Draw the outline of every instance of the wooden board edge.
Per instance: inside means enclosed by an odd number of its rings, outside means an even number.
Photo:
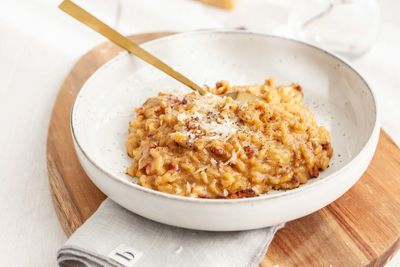
[[[365,267],[382,267],[386,265],[396,254],[396,253],[400,251],[400,238],[395,241],[392,246],[390,246],[388,250],[383,254],[375,260],[371,262]]]
[[[70,236],[78,227],[84,223],[83,219],[79,215],[78,217],[79,212],[72,199],[68,191],[63,182],[61,175],[58,171],[55,162],[50,154],[47,154],[47,167],[51,192],[52,200],[56,213],[63,230],[67,236]]]

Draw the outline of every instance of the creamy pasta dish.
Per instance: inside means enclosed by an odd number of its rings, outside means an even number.
[[[297,83],[286,86],[277,86],[271,78],[260,85],[232,86],[226,81],[218,82],[214,88],[206,88],[209,93],[203,96],[193,92],[182,96],[166,93],[150,98],[140,107],[135,110],[136,116],[129,124],[129,133],[126,145],[128,155],[133,159],[128,171],[129,175],[136,178],[141,186],[176,195],[204,198],[237,198],[258,196],[273,189],[293,189],[313,178],[328,167],[333,153],[329,132],[323,127],[318,125],[312,113],[304,106],[302,89]],[[249,93],[255,97],[248,101],[221,95],[233,92]]]

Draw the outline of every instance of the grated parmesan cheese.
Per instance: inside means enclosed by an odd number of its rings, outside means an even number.
[[[188,117],[186,113],[181,113],[177,115],[177,117],[178,121],[183,122],[188,118],[186,117]]]
[[[196,135],[190,131],[184,130],[178,132],[180,133],[187,136],[189,140],[187,140],[191,142],[195,139]]]
[[[217,139],[226,139],[228,136],[233,134],[237,132],[238,128],[238,127],[233,120],[229,119],[225,119],[220,123],[215,122],[217,121],[204,121],[200,123],[200,127],[207,132],[214,136],[219,136],[221,137]]]
[[[208,93],[198,99],[195,100],[194,103],[199,109],[207,111],[213,111],[217,105],[223,102],[224,98],[216,95]]]
[[[222,116],[217,106],[225,101],[223,97],[212,94],[207,94],[193,101],[195,112],[194,114],[182,113],[178,114],[177,117],[178,121],[182,123],[191,123],[191,128],[180,132],[189,137],[190,141],[194,141],[194,139],[198,137],[203,138],[204,141],[219,140],[227,141],[232,136],[241,128],[237,118],[231,118]],[[221,108],[223,109],[230,108],[230,105]]]

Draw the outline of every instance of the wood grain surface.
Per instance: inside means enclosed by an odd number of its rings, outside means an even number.
[[[382,266],[400,248],[400,150],[385,132],[382,130],[377,151],[368,169],[359,182],[344,195],[333,203],[317,212],[297,220],[287,223],[285,227],[277,233],[263,261],[261,266],[372,266]],[[65,79],[55,103],[48,133],[47,152],[48,171],[53,201],[59,220],[66,234],[70,235],[93,214],[99,205],[106,197],[90,180],[82,169],[76,156],[73,146],[69,123],[70,113],[73,102],[82,85],[94,71],[107,61],[119,53],[121,49],[110,43],[104,43],[90,51],[79,60]],[[169,33],[149,33],[130,37],[138,43],[164,36]]]

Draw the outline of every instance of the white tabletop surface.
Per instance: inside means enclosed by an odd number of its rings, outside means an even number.
[[[45,0],[24,0],[10,1],[2,0],[0,4],[0,197],[0,261],[2,266],[56,266],[55,258],[56,252],[65,241],[66,237],[57,220],[50,196],[45,157],[47,131],[52,106],[62,81],[74,63],[81,55],[104,39],[97,34],[75,22],[56,8],[59,1]],[[237,9],[231,13],[204,6],[192,0],[152,0],[109,0],[83,1],[77,2],[126,34],[153,31],[182,31],[196,29],[245,26],[251,30],[269,32],[285,19],[290,1],[255,0],[241,0]],[[399,145],[400,141],[400,89],[400,17],[397,12],[400,8],[400,0],[381,0],[382,22],[380,34],[376,43],[366,55],[353,63],[368,80],[377,93],[382,113],[382,126]],[[258,16],[263,19],[263,26],[253,18]],[[270,12],[273,8],[273,16],[262,15]]]

